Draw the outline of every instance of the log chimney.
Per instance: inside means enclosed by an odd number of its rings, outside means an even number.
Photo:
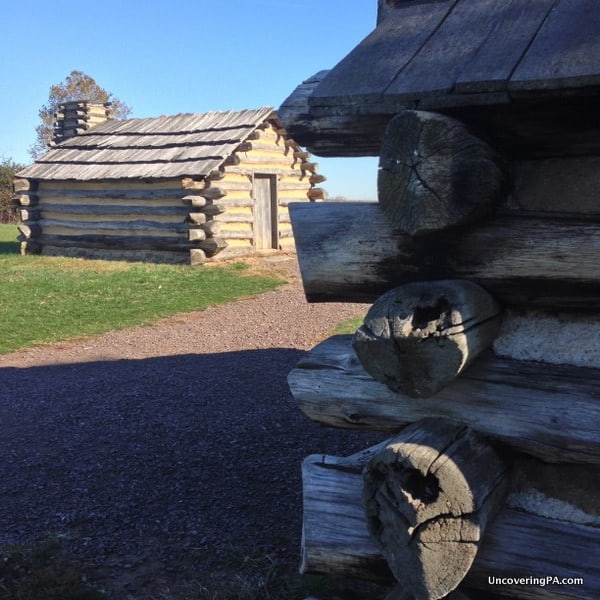
[[[55,115],[53,138],[49,145],[53,146],[77,135],[101,123],[114,118],[112,114],[111,103],[95,103],[83,100],[81,101],[71,101],[63,103],[59,105],[59,110]]]

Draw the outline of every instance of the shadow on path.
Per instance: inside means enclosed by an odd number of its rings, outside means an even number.
[[[0,493],[4,501],[0,517],[0,544],[42,539],[46,534],[58,534],[65,540],[66,550],[85,562],[97,561],[102,576],[121,586],[169,585],[192,576],[198,581],[227,572],[227,554],[233,548],[260,547],[295,568],[300,545],[301,509],[300,463],[306,455],[321,452],[348,456],[382,438],[377,435],[319,428],[302,415],[291,396],[285,378],[304,353],[294,349],[266,349],[202,355],[191,354],[148,359],[0,369]]]

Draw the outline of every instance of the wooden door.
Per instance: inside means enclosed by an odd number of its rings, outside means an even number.
[[[278,249],[277,206],[277,184],[275,175],[268,175],[256,174],[254,177],[254,239],[256,250],[273,249]]]

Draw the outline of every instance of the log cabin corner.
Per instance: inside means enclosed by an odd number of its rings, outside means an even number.
[[[272,108],[115,120],[111,117],[110,106],[82,101],[62,104],[56,118],[54,138],[51,149],[34,163],[17,174],[15,186],[22,221],[19,227],[22,253],[92,258],[190,264],[249,255],[262,252],[294,251],[294,243],[287,206],[290,201],[307,202],[326,198],[324,190],[317,185],[326,179],[317,173],[317,165],[286,133]]]
[[[600,269],[600,3],[595,0],[378,0],[377,27],[329,71],[321,71],[298,86],[277,111],[290,136],[320,156],[379,156],[378,202],[289,206],[305,294],[309,302],[374,302],[354,335],[332,336],[310,351],[287,378],[300,411],[320,425],[384,432],[392,438],[347,457],[312,454],[303,461],[303,520],[300,571],[372,580],[394,586],[386,600],[510,598],[536,600],[590,600],[600,597]]]

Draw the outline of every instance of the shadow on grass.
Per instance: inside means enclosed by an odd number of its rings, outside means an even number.
[[[18,241],[11,242],[5,241],[0,241],[0,255],[16,254],[20,254],[20,247]]]

